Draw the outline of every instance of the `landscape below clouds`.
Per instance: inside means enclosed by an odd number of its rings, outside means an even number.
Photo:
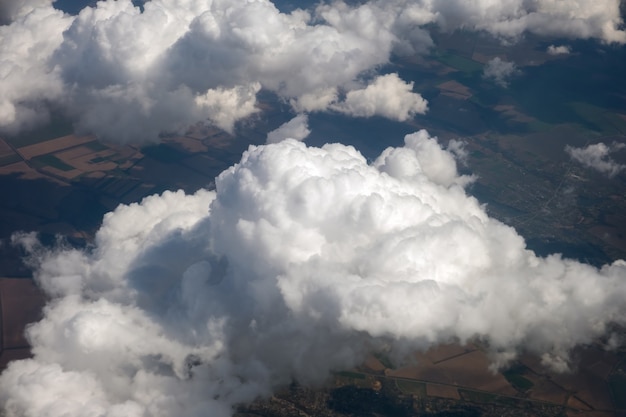
[[[4,2],[0,7],[0,181],[5,199],[0,210],[0,274],[31,275],[47,297],[41,320],[26,327],[33,357],[12,362],[0,375],[0,415],[15,416],[230,416],[243,406],[295,383],[318,388],[334,378],[363,379],[376,397],[381,379],[421,400],[446,398],[471,404],[518,400],[529,406],[567,407],[567,412],[612,413],[626,389],[622,372],[626,285],[626,200],[623,194],[626,136],[625,31],[619,1],[483,1],[413,0],[328,2],[176,0],[78,2],[33,0]],[[473,369],[456,378],[453,363],[473,361]],[[16,325],[4,326],[10,315],[1,309],[3,344]],[[473,376],[479,376],[481,389],[467,391]],[[567,377],[581,368],[586,377]]]

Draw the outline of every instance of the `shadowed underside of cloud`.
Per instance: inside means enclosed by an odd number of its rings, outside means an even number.
[[[37,281],[51,298],[42,320],[27,329],[35,358],[12,363],[0,377],[0,406],[11,416],[229,416],[234,403],[249,401],[295,379],[303,383],[320,383],[330,371],[356,366],[370,350],[387,349],[398,355],[444,342],[480,339],[489,347],[495,367],[505,364],[523,350],[542,356],[544,363],[561,371],[567,367],[569,349],[605,334],[610,323],[625,324],[626,263],[619,261],[599,269],[554,255],[543,259],[526,249],[524,241],[513,229],[487,216],[483,206],[463,189],[473,178],[458,175],[453,153],[442,149],[424,130],[407,136],[403,148],[388,148],[371,164],[352,147],[333,143],[318,149],[293,140],[248,149],[238,164],[223,172],[216,180],[216,192],[201,191],[189,196],[180,191],[147,197],[139,204],[123,205],[106,215],[92,247],[85,250],[42,247],[32,235],[15,236],[16,242],[28,248]]]
[[[0,27],[0,130],[12,133],[46,122],[51,109],[67,114],[79,131],[93,133],[106,140],[128,142],[154,141],[163,133],[181,130],[200,120],[231,131],[236,122],[256,112],[256,93],[261,89],[272,91],[300,112],[335,110],[360,117],[376,115],[402,120],[425,109],[423,98],[409,90],[403,92],[410,99],[394,101],[381,96],[381,83],[390,81],[392,75],[380,76],[367,85],[363,82],[394,53],[407,54],[424,53],[433,43],[426,28],[429,23],[450,30],[461,27],[485,31],[513,41],[527,31],[543,35],[601,39],[606,42],[626,43],[626,33],[620,29],[619,0],[594,1],[510,0],[495,4],[490,1],[407,0],[373,1],[350,5],[340,2],[319,5],[312,11],[296,10],[289,14],[282,13],[268,0],[237,2],[222,0],[154,0],[145,2],[141,11],[129,0],[103,1],[84,9],[76,16],[63,15],[47,0],[11,1],[1,3],[0,16],[7,24]],[[407,84],[399,78],[393,87],[397,89]],[[343,96],[347,97],[345,103],[336,101]]]

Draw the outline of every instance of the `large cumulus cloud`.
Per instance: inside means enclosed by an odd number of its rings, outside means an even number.
[[[92,246],[83,250],[61,247],[46,249],[30,234],[14,238],[29,250],[37,281],[51,297],[43,320],[27,329],[35,358],[12,363],[0,378],[0,404],[9,416],[165,416],[230,415],[232,404],[250,400],[294,379],[305,383],[322,382],[330,370],[355,366],[368,351],[385,348],[402,353],[453,340],[481,339],[491,351],[494,364],[502,365],[524,349],[540,355],[546,364],[561,369],[567,366],[568,352],[576,344],[589,343],[606,332],[610,323],[625,324],[626,263],[619,261],[599,269],[554,255],[543,259],[525,248],[524,240],[513,229],[487,216],[483,206],[463,189],[473,178],[458,174],[452,153],[443,149],[424,130],[406,137],[404,147],[387,149],[371,164],[354,148],[338,144],[315,148],[293,140],[248,149],[239,163],[217,177],[215,192],[202,190],[190,196],[178,191],[148,197],[138,204],[122,205],[106,216]]]
[[[130,141],[153,140],[161,133],[183,128],[198,120],[206,120],[226,130],[232,130],[234,122],[255,112],[256,93],[262,88],[273,91],[285,99],[292,99],[302,110],[324,110],[330,103],[319,103],[312,107],[305,98],[327,94],[335,97],[337,89],[347,90],[361,73],[387,61],[394,39],[388,17],[366,4],[335,15],[328,11],[321,12],[314,20],[309,12],[297,10],[290,14],[282,14],[267,0],[247,2],[185,0],[145,2],[142,11],[127,0],[99,2],[96,7],[84,8],[78,16],[65,16],[48,5],[34,8],[24,17],[2,28],[1,48],[6,68],[2,75],[3,102],[0,115],[1,124],[5,130],[18,131],[26,122],[35,123],[39,109],[51,104],[60,107],[74,120],[78,130],[92,132],[108,140]],[[50,26],[50,31],[41,31],[43,18]],[[37,79],[36,85],[23,89],[20,85],[27,85]]]
[[[76,16],[68,16],[55,9],[50,1],[31,0],[27,2],[9,1],[0,12],[7,24],[0,28],[0,129],[14,134],[37,123],[45,123],[51,110],[60,111],[70,117],[79,131],[90,132],[107,140],[138,141],[156,140],[160,134],[182,129],[198,121],[205,121],[231,131],[237,121],[255,112],[256,94],[261,89],[271,90],[301,113],[334,109],[357,115],[377,114],[402,120],[417,111],[421,97],[412,91],[410,99],[392,102],[375,93],[383,79],[371,75],[395,53],[409,54],[426,52],[433,43],[428,32],[430,23],[451,31],[460,27],[485,31],[508,40],[515,40],[528,31],[543,35],[601,39],[606,42],[626,43],[626,34],[621,28],[618,0],[586,1],[524,0],[490,1],[427,1],[415,0],[373,1],[350,5],[339,1],[319,5],[308,11],[298,9],[289,14],[282,13],[268,0],[237,2],[222,0],[154,0],[145,2],[141,10],[129,0],[105,0],[84,9]],[[363,86],[365,79],[379,80]],[[368,101],[379,96],[374,104]]]

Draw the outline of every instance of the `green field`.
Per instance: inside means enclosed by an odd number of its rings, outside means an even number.
[[[620,409],[626,409],[626,375],[612,375],[609,380],[609,385],[615,406]]]
[[[483,71],[483,65],[480,63],[459,55],[448,51],[444,52],[437,51],[434,55],[434,58],[443,64],[453,68],[460,71],[468,73],[477,73]]]
[[[527,391],[533,387],[534,383],[528,379],[523,376],[524,368],[520,367],[515,367],[517,368],[512,368],[506,371],[502,372],[503,375],[510,384],[516,389],[523,392]]]
[[[143,154],[156,160],[165,163],[175,163],[189,156],[189,155],[170,146],[163,144],[154,145],[142,148],[141,151]]]
[[[88,162],[93,163],[98,163],[103,162],[109,160],[109,158],[101,157],[95,157]]]
[[[405,380],[399,379],[395,381],[398,389],[404,393],[408,394],[412,394],[417,396],[421,398],[426,397],[427,393],[426,388],[426,384],[421,382],[415,381]]]
[[[57,169],[64,171],[70,171],[75,168],[71,166],[62,161],[55,156],[51,154],[46,154],[48,155],[43,155],[32,159],[31,161],[34,166],[38,168],[41,168],[46,166],[50,166]]]
[[[0,157],[0,167],[8,165],[17,162],[21,161],[23,159],[17,154],[13,154],[2,157]]]
[[[350,371],[340,371],[342,372],[338,372],[337,375],[344,377],[356,379],[365,379],[366,377],[364,374],[356,372]]]
[[[498,396],[487,392],[481,392],[462,389],[458,390],[463,399],[467,401],[479,403],[492,403],[497,400]]]

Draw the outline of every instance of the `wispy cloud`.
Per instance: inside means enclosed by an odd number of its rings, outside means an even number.
[[[506,88],[508,87],[510,79],[522,73],[513,62],[505,61],[498,57],[495,57],[486,63],[483,72],[483,78],[492,80],[501,87]]]

